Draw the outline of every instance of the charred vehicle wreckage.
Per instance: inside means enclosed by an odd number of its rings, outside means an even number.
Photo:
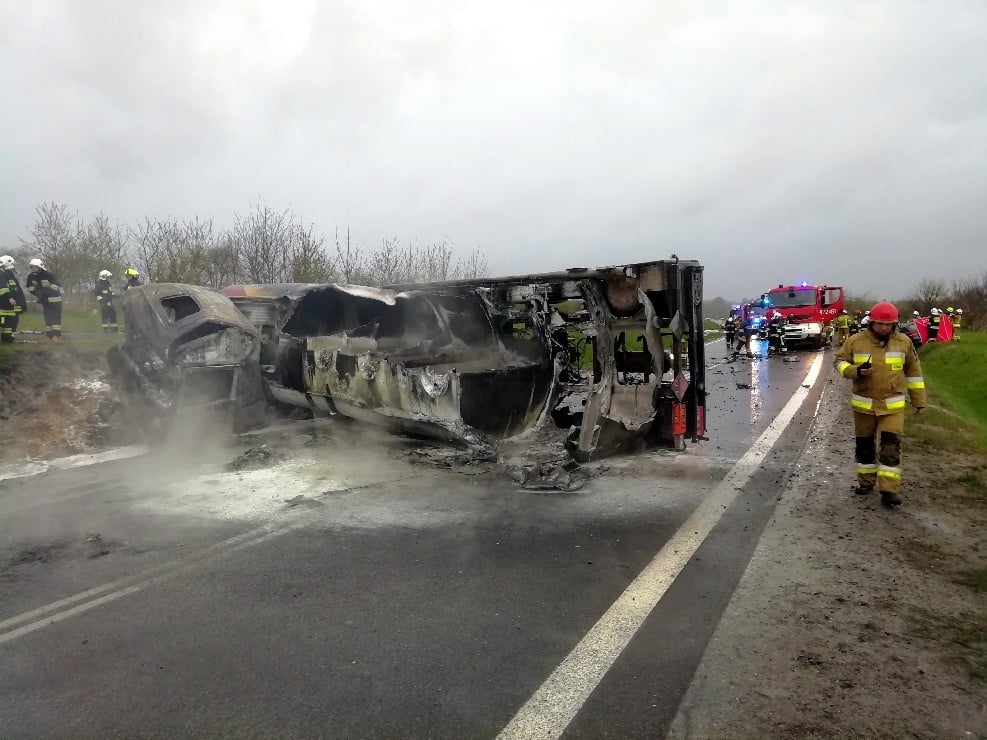
[[[126,405],[150,434],[164,433],[187,409],[215,411],[238,432],[270,421],[271,412],[302,409],[315,416],[339,415],[465,446],[495,448],[501,442],[536,433],[554,433],[574,460],[584,462],[611,454],[661,446],[678,448],[705,435],[705,388],[702,319],[702,267],[694,261],[673,260],[520,276],[380,287],[335,284],[232,285],[221,292],[183,284],[150,284],[129,290],[121,304],[127,323],[124,343],[110,352],[111,375]]]

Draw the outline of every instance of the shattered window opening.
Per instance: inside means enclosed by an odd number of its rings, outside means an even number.
[[[201,310],[199,305],[192,297],[185,295],[181,295],[164,298],[162,298],[160,302],[165,311],[167,317],[170,322],[175,322],[196,314]]]

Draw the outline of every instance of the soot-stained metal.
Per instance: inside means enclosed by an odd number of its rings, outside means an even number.
[[[123,306],[129,332],[113,363],[113,373],[124,393],[166,409],[180,405],[182,379],[207,366],[215,373],[238,371],[222,402],[241,407],[236,417],[242,427],[257,419],[256,398],[262,392],[269,410],[304,409],[316,416],[340,415],[465,446],[487,447],[537,431],[558,430],[558,440],[578,462],[659,446],[678,448],[705,435],[705,387],[702,317],[702,267],[694,261],[674,260],[506,277],[374,287],[333,284],[234,285],[218,293],[188,286],[150,284],[137,293],[129,290]],[[166,307],[182,294],[199,305],[199,312],[182,317],[185,332],[173,330]],[[177,340],[187,335],[206,343],[187,346]]]

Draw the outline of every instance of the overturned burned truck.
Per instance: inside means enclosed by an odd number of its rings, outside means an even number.
[[[670,260],[605,268],[377,288],[332,284],[231,285],[222,294],[189,285],[152,284],[128,291],[122,305],[128,331],[123,345],[111,353],[111,371],[126,402],[149,410],[164,425],[190,402],[224,411],[238,429],[262,423],[272,410],[305,409],[317,416],[341,415],[411,433],[469,445],[491,445],[527,434],[554,430],[577,461],[659,445],[681,448],[687,438],[698,439],[705,434],[705,388],[702,319],[702,268],[697,262]]]

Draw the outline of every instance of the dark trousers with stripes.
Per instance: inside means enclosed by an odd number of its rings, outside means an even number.
[[[60,301],[55,303],[47,303],[43,305],[43,313],[45,324],[45,335],[50,338],[55,337],[60,337],[62,333],[61,321],[62,309],[62,305]]]

